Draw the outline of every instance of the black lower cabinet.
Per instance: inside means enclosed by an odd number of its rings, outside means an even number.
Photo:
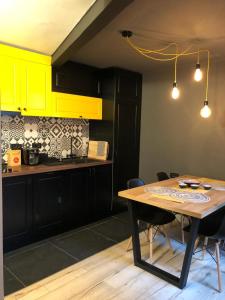
[[[19,176],[21,177],[3,178],[3,223],[4,251],[6,252],[24,245],[31,241],[32,229],[32,179],[25,176]]]
[[[112,190],[112,165],[99,166],[65,171],[57,171],[29,176],[21,176],[3,179],[3,218],[4,240],[4,252],[9,251],[34,241],[40,240],[67,230],[81,226],[100,219],[109,216],[111,212]]]
[[[60,172],[52,172],[38,175],[34,176],[33,195],[33,227],[36,238],[48,235],[54,233],[58,233],[63,224],[64,212],[66,202],[65,185],[66,185],[64,173]]]
[[[89,169],[79,169],[74,171],[69,172],[68,176],[69,178],[68,201],[66,209],[66,216],[65,220],[68,226],[77,227],[84,225],[89,223],[89,214],[88,191]]]
[[[108,216],[111,214],[112,194],[112,168],[111,164],[106,166],[100,166],[92,168],[89,169],[90,174],[89,181],[89,212],[91,220],[91,221],[95,221]]]

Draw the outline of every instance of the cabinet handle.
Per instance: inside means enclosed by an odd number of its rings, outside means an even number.
[[[58,88],[59,84],[59,80],[58,73],[56,73],[56,85]]]
[[[119,76],[117,83],[118,84],[117,87],[117,92],[119,95],[120,91],[120,78]]]
[[[27,111],[27,108],[22,109],[25,111]]]
[[[62,197],[60,195],[58,198],[58,204],[62,204]]]
[[[97,90],[98,96],[100,93],[100,81],[98,79]]]
[[[20,111],[21,111],[21,108],[20,107],[16,108]]]

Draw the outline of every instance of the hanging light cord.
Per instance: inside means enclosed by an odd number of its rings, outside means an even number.
[[[208,81],[209,75],[210,61],[210,54],[209,50],[205,50],[207,51],[207,65],[206,80],[206,92],[205,99],[208,103]]]
[[[176,84],[177,72],[177,64],[178,56],[176,55],[174,66],[175,70],[174,71],[174,81]],[[178,48],[176,44],[176,53],[178,53]]]
[[[176,83],[177,71],[177,62],[178,58],[183,56],[198,55],[197,60],[198,64],[199,62],[199,57],[200,53],[207,53],[207,65],[206,82],[205,101],[208,101],[208,84],[209,74],[210,58],[210,54],[209,50],[205,49],[191,52],[187,52],[190,50],[191,46],[190,46],[182,52],[178,52],[177,48],[177,43],[171,43],[165,47],[157,50],[145,49],[137,46],[133,43],[129,37],[125,38],[127,42],[135,51],[151,60],[160,61],[171,61],[175,60],[175,65],[174,63],[175,69],[175,77],[174,79]],[[164,51],[172,47],[172,46],[176,46],[176,53],[165,53],[162,51]],[[148,54],[153,54],[160,56],[165,56],[168,58],[164,58],[156,57]]]

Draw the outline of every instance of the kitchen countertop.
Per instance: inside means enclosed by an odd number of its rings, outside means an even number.
[[[27,175],[44,173],[48,172],[61,171],[75,169],[91,167],[112,164],[112,160],[108,160],[100,161],[99,159],[99,161],[79,163],[69,163],[60,165],[56,165],[52,166],[41,164],[34,166],[22,165],[18,167],[13,167],[12,170],[14,170],[10,173],[2,173],[2,177],[4,178]]]

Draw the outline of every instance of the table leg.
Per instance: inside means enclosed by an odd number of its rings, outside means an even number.
[[[200,220],[192,217],[190,235],[186,248],[183,264],[180,278],[179,282],[179,286],[181,289],[185,287],[186,285],[187,280],[190,268],[195,242],[198,235],[198,231]]]
[[[192,218],[192,221],[189,241],[188,241],[186,249],[180,277],[175,276],[153,265],[148,263],[141,259],[141,254],[139,234],[138,222],[135,209],[135,205],[134,201],[128,201],[128,205],[130,216],[131,226],[132,238],[133,248],[134,264],[148,272],[153,274],[166,281],[182,289],[186,286],[186,284],[190,268],[193,252],[195,241],[197,237],[199,225],[200,220],[196,218]]]
[[[132,240],[133,249],[134,263],[136,266],[137,262],[140,262],[141,260],[141,251],[140,247],[139,230],[138,221],[134,207],[134,203],[133,203],[130,201],[128,201],[128,207],[130,215]]]

